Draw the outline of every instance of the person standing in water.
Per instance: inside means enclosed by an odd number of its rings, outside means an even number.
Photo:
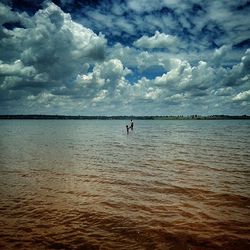
[[[133,126],[134,126],[133,120],[131,120],[130,126],[131,130],[133,130]]]
[[[129,128],[127,124],[126,126],[127,134],[129,134]]]

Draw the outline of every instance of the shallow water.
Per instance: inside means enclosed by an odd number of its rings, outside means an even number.
[[[0,249],[176,249],[250,249],[250,121],[239,120],[229,121],[135,121],[134,131],[127,135],[125,131],[126,121],[17,120],[0,122]]]

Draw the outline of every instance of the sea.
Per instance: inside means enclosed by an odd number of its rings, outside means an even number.
[[[0,249],[98,249],[102,250],[111,249],[127,250],[148,249],[194,250],[207,249],[250,249],[250,120],[134,120],[134,131],[126,131],[127,120],[0,120]]]

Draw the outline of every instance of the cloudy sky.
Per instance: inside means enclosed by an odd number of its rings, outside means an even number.
[[[250,2],[246,0],[215,0],[211,1],[195,0],[111,0],[52,0],[0,0],[0,114],[55,114],[78,115],[181,115],[200,114],[204,115],[219,114],[250,114]]]

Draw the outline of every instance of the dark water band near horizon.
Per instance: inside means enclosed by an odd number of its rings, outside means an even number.
[[[134,121],[134,130],[127,135],[125,126],[129,121],[118,120],[94,121],[84,120],[80,121],[68,120],[0,120],[0,249],[171,249],[175,250],[222,249],[250,249],[250,120],[199,121]]]

